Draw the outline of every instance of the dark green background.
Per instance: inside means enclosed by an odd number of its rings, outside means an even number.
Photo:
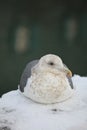
[[[0,3],[0,95],[1,95],[6,92],[17,88],[20,78],[22,72],[27,62],[31,61],[29,60],[37,59],[44,55],[44,54],[51,53],[59,55],[63,60],[66,65],[72,70],[73,74],[78,74],[83,76],[87,76],[87,2],[83,0],[66,1],[62,0],[57,1],[47,0],[41,0],[43,1],[37,0],[28,1],[18,0],[9,0],[1,2]],[[14,47],[16,36],[15,36],[17,28],[21,26],[23,26],[27,28],[30,32],[28,42],[29,46],[28,46],[26,51],[22,53],[19,53],[15,51]],[[70,39],[66,37],[67,29],[67,24],[69,20],[73,20],[73,18],[76,22],[76,34],[74,38]]]

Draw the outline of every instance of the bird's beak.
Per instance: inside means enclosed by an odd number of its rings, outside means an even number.
[[[65,72],[67,77],[72,77],[72,73],[68,68],[64,66],[63,72],[64,71]]]

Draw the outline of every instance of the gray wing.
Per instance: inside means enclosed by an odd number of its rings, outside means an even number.
[[[34,60],[30,62],[26,65],[26,66],[23,72],[20,80],[20,84],[19,88],[21,92],[24,92],[24,87],[26,86],[27,80],[31,75],[31,68],[35,66],[38,62],[40,60]]]
[[[73,83],[71,78],[69,77],[67,77],[70,85],[73,90],[74,88]]]
[[[67,76],[67,78],[72,89],[74,89],[73,83],[71,78]],[[68,68],[65,64],[63,65],[67,68]]]

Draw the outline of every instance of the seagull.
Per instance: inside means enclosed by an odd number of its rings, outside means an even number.
[[[59,56],[52,54],[48,54],[42,57],[38,60],[36,60],[29,62],[24,70],[23,74],[22,74],[19,87],[18,87],[21,93],[25,96],[31,99],[36,102],[40,103],[44,103],[47,104],[61,102],[69,98],[73,95],[74,91],[74,89],[71,77],[72,77],[72,73],[68,68],[63,62],[61,58]]]

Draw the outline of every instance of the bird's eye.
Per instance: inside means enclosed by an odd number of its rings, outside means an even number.
[[[55,64],[52,62],[47,63],[52,66]]]

